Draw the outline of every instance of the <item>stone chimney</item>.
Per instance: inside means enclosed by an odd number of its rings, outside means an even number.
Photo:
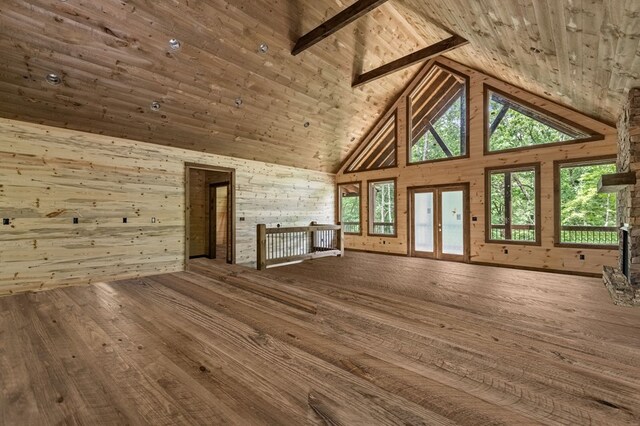
[[[604,281],[612,297],[614,303],[627,306],[640,305],[640,87],[630,90],[622,111],[618,125],[618,163],[617,167],[619,172],[635,172],[637,184],[624,187],[618,193],[617,198],[619,223],[622,225],[620,237],[620,262],[618,268],[610,267],[604,267]]]

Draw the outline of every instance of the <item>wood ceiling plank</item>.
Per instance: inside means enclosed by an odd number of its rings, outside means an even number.
[[[371,69],[442,38],[447,29],[465,37],[474,44],[446,53],[447,57],[608,121],[615,120],[626,89],[637,83],[640,60],[637,55],[639,24],[640,3],[632,0],[576,0],[569,6],[553,2],[487,0],[481,3],[453,0],[447,3],[412,0],[385,3],[357,21],[351,28],[335,34],[331,41],[314,46],[313,54],[290,56],[293,36],[338,13],[342,4],[327,0],[296,6],[294,2],[213,0],[209,2],[65,2],[6,0],[0,16],[0,89],[6,98],[0,105],[0,115],[30,121],[47,120],[47,124],[193,149],[333,172],[393,100],[417,70],[417,65],[354,91],[349,87],[359,69]],[[64,72],[67,85],[52,88],[41,80],[50,71]],[[162,100],[164,119],[159,115],[136,112],[147,108],[152,98]],[[175,36],[184,43],[178,52],[168,52],[167,41]],[[264,42],[270,46],[268,55],[258,54],[257,46]],[[238,95],[246,102],[239,111],[233,104]],[[554,57],[530,50],[561,52]],[[540,39],[549,35],[548,28],[552,33],[543,50]],[[306,119],[312,123],[310,128],[301,127]],[[550,13],[535,13],[536,6]],[[575,19],[577,31],[569,31]]]

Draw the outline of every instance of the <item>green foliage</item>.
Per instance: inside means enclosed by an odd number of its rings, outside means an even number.
[[[561,235],[561,242],[593,244],[617,244],[617,234],[616,230],[589,230],[589,227],[615,227],[617,223],[616,198],[615,194],[601,194],[597,192],[597,183],[603,174],[616,173],[616,164],[567,166],[560,169],[560,223],[562,227],[572,226],[587,227],[585,230],[563,229]],[[490,193],[491,213],[490,221],[492,225],[505,225],[509,206],[505,206],[505,191],[510,184],[511,192],[512,240],[532,240],[535,235],[534,230],[516,229],[525,225],[535,225],[535,171],[519,171],[510,173],[500,172],[491,173],[490,181],[491,189]],[[492,228],[492,239],[505,239],[504,231],[500,228]]]
[[[535,174],[535,170],[526,170],[510,172],[495,172],[491,174],[491,191],[490,195],[491,209],[491,225],[506,225],[508,212],[511,211],[511,240],[535,240],[535,229],[524,229],[518,226],[531,225],[536,225],[535,216],[536,209]],[[500,229],[492,233],[492,239],[505,239],[505,232]],[[507,204],[506,193],[509,188],[511,193],[510,204]]]
[[[360,232],[360,195],[343,195],[341,199],[341,221],[345,227],[345,232],[353,232],[357,233]]]
[[[566,134],[520,112],[513,109],[509,109],[502,119],[490,138],[489,147],[490,151],[496,151],[550,143],[567,141],[575,138]],[[503,104],[496,101],[492,96],[489,106],[489,124],[493,123],[503,107]]]
[[[600,165],[587,165],[561,168],[560,175],[561,215],[561,224],[572,226],[617,226],[616,205],[616,194],[601,194],[597,192],[597,184],[602,175],[616,172],[616,164],[602,164]]]
[[[374,198],[374,210],[373,219],[374,223],[384,223],[389,225],[374,225],[373,233],[386,234],[393,234],[395,230],[395,186],[394,182],[378,182],[373,183],[372,194]]]
[[[466,115],[464,106],[466,97],[463,95],[458,98],[440,118],[436,122],[432,124],[434,130],[440,137],[454,158],[465,154],[465,140],[463,130],[465,130],[466,125],[465,121]],[[431,130],[427,129],[424,135],[411,147],[411,162],[418,162],[448,158],[448,156],[438,143]]]

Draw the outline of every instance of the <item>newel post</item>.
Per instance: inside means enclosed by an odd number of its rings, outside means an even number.
[[[340,249],[340,256],[343,257],[344,255],[345,250],[344,237],[344,227],[341,225],[338,231],[338,236],[337,247],[339,251]]]
[[[315,251],[315,232],[313,227],[317,225],[317,221],[313,221],[310,223],[309,242],[308,253],[314,253]]]
[[[256,264],[258,270],[265,270],[267,265],[266,266],[267,255],[266,224],[258,224],[257,227],[257,266]]]

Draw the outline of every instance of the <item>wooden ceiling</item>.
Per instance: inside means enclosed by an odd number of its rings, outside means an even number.
[[[233,0],[101,1],[81,0],[4,0],[0,5],[0,116],[226,155],[333,172],[417,71],[416,66],[352,90],[353,75],[370,70],[449,36],[447,28],[472,42],[446,56],[610,122],[618,114],[625,90],[640,82],[640,4],[635,0],[510,1],[494,0],[392,0],[298,56],[289,54],[297,38],[351,4],[353,0]],[[56,87],[43,79],[50,72],[62,74],[64,83]],[[167,41],[175,36],[183,45],[177,52],[170,49]],[[150,103],[159,100],[161,111],[151,111]],[[266,54],[258,52],[261,42],[270,46]],[[239,96],[243,101],[239,109],[234,102]]]

